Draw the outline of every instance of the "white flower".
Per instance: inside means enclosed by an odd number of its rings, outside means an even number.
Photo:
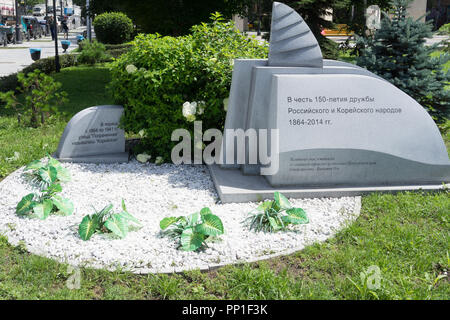
[[[204,112],[206,104],[205,101],[201,101],[197,102],[198,105],[197,109],[197,113],[198,115],[202,115]]]
[[[156,156],[155,163],[157,165],[161,165],[164,161],[163,157],[159,156],[157,158]]]
[[[227,98],[223,100],[224,110],[226,111],[228,110],[229,98]]]
[[[195,117],[196,112],[196,108],[197,104],[195,103],[185,102],[183,105],[182,112],[183,116],[189,120],[188,118],[192,118],[193,115]]]
[[[146,135],[146,133],[144,129],[143,129],[138,132],[138,133],[141,138],[145,137]]]
[[[135,73],[138,70],[137,67],[131,64],[129,65],[127,65],[126,70],[129,74]]]
[[[140,154],[136,156],[137,161],[142,162],[140,163],[145,163],[149,161],[151,157],[151,156],[145,153],[141,154]]]

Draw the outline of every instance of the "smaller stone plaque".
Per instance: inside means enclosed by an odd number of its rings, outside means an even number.
[[[114,163],[127,162],[129,158],[128,154],[125,150],[125,140],[124,131],[118,127],[124,110],[122,106],[114,105],[108,105],[104,106],[97,106],[85,109],[76,114],[69,122],[65,129],[59,144],[55,157],[59,160],[65,162],[104,163]]]

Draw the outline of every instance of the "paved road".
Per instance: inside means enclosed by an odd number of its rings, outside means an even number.
[[[41,48],[41,59],[55,55],[55,45],[50,36],[27,42],[25,40],[22,44],[10,45],[6,47],[0,47],[0,76],[3,76],[20,71],[25,67],[33,63],[29,50],[31,48]],[[84,29],[77,29],[69,32],[69,39],[71,42],[68,52],[72,51],[78,47],[76,39],[76,35],[81,34]],[[64,54],[60,42],[63,38],[63,34],[59,34],[58,37],[58,51],[60,55]]]

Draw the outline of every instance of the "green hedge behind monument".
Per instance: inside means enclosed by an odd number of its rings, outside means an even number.
[[[141,133],[144,137],[142,148],[154,157],[160,156],[169,161],[172,147],[177,143],[171,143],[171,134],[175,129],[184,128],[193,131],[193,118],[187,119],[183,114],[183,105],[187,102],[195,102],[199,105],[194,119],[203,121],[203,128],[212,128],[223,129],[226,114],[223,100],[229,96],[234,59],[239,58],[267,58],[268,47],[254,39],[250,39],[239,33],[231,22],[222,22],[221,15],[215,14],[212,23],[193,26],[191,35],[179,37],[162,37],[158,35],[140,35],[136,37],[130,50],[113,63],[111,88],[112,94],[118,104],[124,105],[125,109],[122,125],[127,132]]]

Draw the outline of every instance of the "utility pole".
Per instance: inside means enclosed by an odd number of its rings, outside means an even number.
[[[86,12],[87,34],[89,42],[92,42],[92,30],[91,32],[92,27],[92,25],[91,27],[92,22],[90,14],[90,0],[86,0]]]
[[[59,59],[58,48],[58,40],[57,23],[56,4],[56,0],[53,0],[53,8],[54,22],[53,20],[54,25],[53,25],[55,37],[55,69],[57,73],[59,73],[61,68]]]
[[[258,0],[257,4],[258,8],[257,6],[258,23],[257,36],[260,36],[261,34],[261,19],[262,21],[261,16],[261,0]]]
[[[20,44],[22,43],[21,38],[20,29],[19,27],[20,19],[18,5],[18,0],[15,0],[15,5],[16,23],[16,44]]]

